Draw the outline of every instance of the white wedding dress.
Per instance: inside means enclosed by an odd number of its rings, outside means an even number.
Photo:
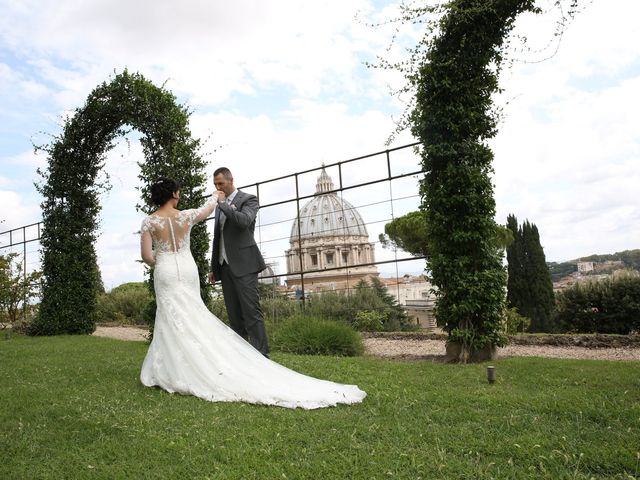
[[[194,224],[207,218],[215,208],[215,203],[209,202],[202,208],[182,211],[174,217],[147,216],[142,223],[143,257],[146,261],[155,261],[154,281],[157,306],[153,338],[142,367],[140,379],[145,386],[157,386],[167,391],[196,396],[209,401],[236,401],[293,408],[312,409],[361,402],[367,394],[353,385],[343,385],[302,375],[266,358],[209,311],[201,299],[198,271],[190,250],[190,231]],[[145,258],[145,232],[150,235],[154,252],[148,252]]]

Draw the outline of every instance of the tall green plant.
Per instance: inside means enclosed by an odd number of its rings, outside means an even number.
[[[108,187],[107,181],[97,181],[104,164],[106,153],[114,147],[116,139],[126,134],[130,128],[140,131],[145,160],[139,163],[142,199],[136,208],[148,214],[154,209],[150,199],[150,185],[160,176],[174,177],[181,182],[181,208],[199,207],[204,191],[206,163],[198,153],[199,141],[192,138],[188,125],[189,113],[187,108],[177,103],[173,94],[162,87],[158,87],[137,73],[131,74],[127,70],[95,88],[89,95],[84,106],[75,110],[74,114],[65,121],[63,132],[50,144],[40,148],[48,154],[47,170],[38,170],[43,182],[36,186],[44,198],[41,205],[43,213],[42,260],[44,278],[42,300],[39,317],[31,324],[30,334],[49,335],[68,333],[91,333],[95,329],[97,297],[101,285],[96,260],[95,244],[101,192]],[[208,236],[204,224],[194,227],[191,238],[191,247],[201,276],[201,295],[207,300],[206,284]]]
[[[508,215],[507,226],[514,234],[514,243],[507,248],[508,274],[508,292],[507,296],[508,306],[517,310],[519,314],[531,319],[530,330],[536,332],[547,332],[554,329],[551,320],[554,303],[553,285],[549,268],[547,264],[538,229],[536,225],[526,220],[520,227],[515,215]]]
[[[526,281],[524,271],[524,249],[521,232],[517,219],[514,215],[510,214],[507,219],[507,227],[512,233],[514,240],[512,244],[506,249],[506,256],[508,265],[507,302],[508,306],[515,309],[522,315],[525,303]]]
[[[396,133],[409,126],[413,134],[421,143],[420,152],[425,175],[421,183],[422,207],[427,225],[428,266],[432,282],[437,288],[437,321],[449,334],[449,341],[462,344],[458,360],[467,361],[478,350],[504,344],[505,338],[501,331],[501,318],[504,308],[505,271],[502,267],[494,219],[495,204],[490,176],[493,155],[486,142],[496,134],[497,114],[492,105],[492,95],[499,91],[498,76],[509,44],[508,37],[518,16],[525,12],[541,13],[534,0],[453,0],[436,4],[401,2],[399,22],[424,25],[425,34],[405,62],[392,63],[384,60],[374,67],[397,69],[404,73],[408,81],[398,94],[415,93],[409,107],[399,120]],[[554,0],[554,4],[561,12],[561,21],[556,23],[556,36],[561,37],[568,21],[576,15],[578,0]]]
[[[439,22],[439,34],[432,40],[417,73],[412,79],[416,88],[416,104],[410,116],[412,132],[423,143],[420,150],[425,176],[421,183],[422,207],[426,217],[430,251],[429,265],[432,281],[437,287],[437,321],[449,333],[449,341],[462,344],[458,360],[466,361],[482,348],[504,345],[507,340],[501,330],[506,277],[495,239],[495,204],[491,179],[493,154],[486,142],[496,134],[496,117],[492,109],[491,96],[498,91],[498,71],[502,58],[502,46],[518,15],[525,11],[535,11],[534,2],[518,0],[487,1],[457,0],[448,3],[448,10]]]
[[[521,313],[532,320],[530,330],[536,332],[548,332],[553,330],[551,316],[554,306],[554,295],[551,277],[546,261],[537,226],[526,221],[522,226],[525,255],[525,272],[529,293],[527,310]]]

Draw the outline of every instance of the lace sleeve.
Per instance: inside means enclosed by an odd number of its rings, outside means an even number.
[[[152,266],[155,264],[155,255],[153,251],[153,243],[151,233],[153,230],[153,226],[150,221],[148,217],[143,220],[140,231],[141,235],[141,256],[143,260],[147,265]]]
[[[205,220],[212,214],[215,209],[217,204],[212,195],[208,200],[203,206],[197,209],[192,209],[185,212],[189,221],[191,225],[198,223]]]

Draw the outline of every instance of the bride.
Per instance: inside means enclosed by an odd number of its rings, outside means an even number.
[[[157,211],[143,220],[141,230],[141,254],[145,263],[154,268],[154,282],[157,307],[153,339],[143,363],[140,378],[144,386],[157,386],[169,392],[192,395],[211,401],[237,401],[293,408],[312,409],[361,402],[367,394],[353,385],[343,385],[302,375],[266,358],[209,311],[200,297],[199,274],[190,250],[190,232],[193,225],[208,218],[216,208],[217,193],[201,209],[176,210],[180,197],[179,184],[173,179],[161,178],[151,186],[152,201],[159,207]]]

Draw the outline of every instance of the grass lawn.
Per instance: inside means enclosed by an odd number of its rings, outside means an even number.
[[[143,343],[84,336],[33,338],[15,336],[0,343],[0,479],[70,478],[79,479],[151,478],[272,479],[428,479],[533,478],[537,479],[640,478],[640,362],[619,362],[513,358],[496,361],[497,384],[487,384],[484,365],[448,365],[423,362],[402,363],[369,358],[310,357],[276,354],[274,360],[304,373],[341,382],[357,384],[369,394],[364,404],[309,411],[235,403],[213,403],[143,387],[137,377],[147,346]]]

